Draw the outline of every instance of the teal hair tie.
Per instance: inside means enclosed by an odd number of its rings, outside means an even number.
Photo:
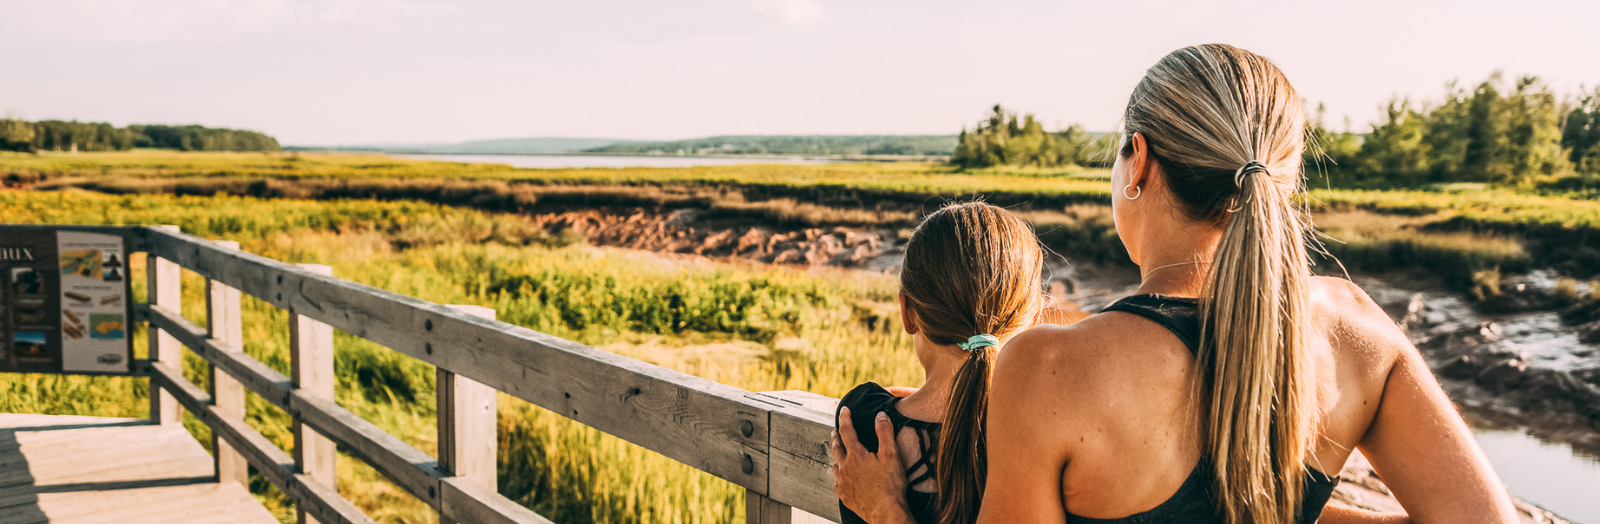
[[[957,346],[966,351],[974,351],[986,347],[999,347],[999,340],[994,336],[985,334],[971,336],[966,342],[957,343]]]

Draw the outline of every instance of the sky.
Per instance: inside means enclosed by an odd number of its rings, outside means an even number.
[[[951,134],[978,121],[994,103],[1035,115],[1052,128],[1078,123],[1091,130],[1113,130],[1129,93],[1148,67],[1177,47],[1214,41],[1236,45],[1274,59],[1310,104],[1325,103],[1329,122],[1340,128],[1346,116],[1362,131],[1389,98],[1438,99],[1451,79],[1474,85],[1500,69],[1509,77],[1537,74],[1564,95],[1600,82],[1600,0],[1415,0],[1267,1],[1245,0],[948,1],[942,0],[680,0],[444,1],[428,0],[0,0],[0,111],[27,118],[138,123],[189,123],[264,131],[291,145],[434,143],[506,137],[587,137],[633,139],[676,139],[725,134]]]

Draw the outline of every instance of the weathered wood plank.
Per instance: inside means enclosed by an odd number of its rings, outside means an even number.
[[[432,507],[438,508],[438,478],[446,476],[436,460],[336,404],[329,395],[320,396],[296,389],[287,389],[287,380],[242,352],[223,350],[215,339],[205,339],[196,326],[159,307],[150,307],[147,313],[153,324],[170,328],[184,344],[195,344],[206,349],[197,353],[225,370],[244,370],[246,384],[269,384],[272,389],[261,396],[270,400],[279,396],[276,392],[281,387],[287,400],[281,407],[303,426],[307,426],[338,444]],[[198,417],[203,413],[211,413],[202,408],[210,399],[193,384],[177,375],[171,376],[171,368],[164,371],[152,370],[152,376],[161,380],[164,386],[179,390],[173,395]],[[189,406],[193,402],[200,402],[199,407]],[[175,379],[183,382],[166,385]],[[212,419],[202,418],[209,426]]]
[[[376,426],[339,406],[331,400],[305,396],[297,393],[291,396],[291,411],[303,422],[335,441],[348,453],[362,460],[433,508],[439,508],[438,490],[439,479],[445,476],[439,468],[436,460]]]
[[[181,268],[174,262],[154,256],[147,256],[146,262],[147,284],[147,304],[160,306],[172,311],[181,311]],[[176,365],[181,363],[182,347],[170,333],[160,329],[148,329],[149,360]],[[150,420],[158,424],[178,424],[182,419],[175,402],[151,380],[150,385]],[[179,232],[177,226],[164,225],[151,228],[175,233]]]
[[[334,342],[332,326],[295,314],[289,313],[291,378],[298,393],[312,397],[327,399],[334,399]],[[294,459],[305,478],[332,491],[337,491],[337,457],[334,442],[294,418],[292,430],[295,438]],[[297,509],[297,521],[301,524],[321,524],[322,520],[300,505]],[[300,268],[315,274],[332,275],[332,267],[324,265],[300,264]]]
[[[448,474],[493,491],[497,485],[497,426],[497,395],[494,389],[441,368],[436,368],[436,392],[438,451],[439,467]],[[466,305],[449,305],[454,310],[490,320],[495,319],[495,310],[485,307]],[[446,515],[442,504],[440,520],[442,524],[454,524],[461,522]]]
[[[243,340],[241,294],[238,290],[208,277],[205,284],[207,301],[207,329],[210,337],[232,347],[243,348]],[[219,372],[215,365],[209,365],[208,370],[210,379],[208,383],[215,413],[219,418],[243,421],[245,414],[245,389],[237,379],[225,372]],[[242,485],[248,485],[248,465],[244,456],[227,441],[213,432],[212,439],[218,482],[236,482]],[[239,251],[238,241],[212,241],[219,248],[234,251]]]
[[[550,524],[551,522],[538,514],[498,494],[494,489],[481,486],[474,480],[461,477],[449,477],[441,480],[442,497],[441,512],[443,516],[457,522],[479,524]]]
[[[266,478],[310,513],[328,523],[363,524],[373,522],[335,491],[324,486],[298,471],[292,458],[243,421],[218,417],[207,394],[183,377],[176,368],[163,364],[151,365],[151,378],[170,391],[175,399],[204,423],[243,454]]]
[[[152,252],[291,312],[307,316],[484,384],[745,487],[763,491],[767,489],[768,405],[748,397],[745,391],[500,322],[476,318],[433,303],[354,283],[314,274],[260,256],[225,250],[190,236],[151,230],[148,235]]]
[[[775,501],[760,494],[746,489],[746,524],[791,524],[791,520],[793,507]]]
[[[776,395],[764,394],[775,402],[788,402],[789,406],[772,411],[771,472],[768,496],[793,506],[798,509],[835,522],[839,522],[838,500],[834,492],[829,445],[834,425],[831,411],[824,412]],[[816,404],[809,399],[799,399],[807,404]]]
[[[183,347],[187,347],[214,367],[220,369],[277,408],[288,410],[288,397],[293,385],[289,378],[244,353],[241,348],[228,345],[223,341],[210,338],[206,330],[182,317],[173,310],[153,305],[142,305],[138,308],[143,311],[150,324],[172,335]]]
[[[0,475],[20,475],[28,481],[0,488],[0,524],[42,523],[105,524],[139,524],[163,522],[250,524],[268,524],[277,522],[240,484],[219,485],[211,481],[212,459],[181,426],[88,417],[0,414],[0,440],[14,445],[0,452]]]
[[[304,474],[296,474],[289,490],[285,493],[295,500],[297,507],[318,521],[327,524],[374,524],[373,520],[340,496],[337,491],[325,485],[321,481]]]

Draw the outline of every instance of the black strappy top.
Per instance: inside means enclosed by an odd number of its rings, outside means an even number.
[[[839,408],[850,407],[852,420],[860,442],[870,452],[876,453],[879,445],[875,427],[875,418],[879,412],[888,413],[897,436],[902,428],[912,428],[918,438],[920,458],[907,469],[907,501],[913,516],[918,524],[933,524],[937,522],[937,493],[918,491],[913,488],[934,478],[934,458],[941,424],[913,419],[905,416],[894,407],[900,399],[878,384],[870,382],[858,386],[843,397],[839,403]],[[864,520],[841,502],[840,507],[842,524],[867,524]],[[839,416],[836,410],[835,419]]]
[[[1131,524],[1156,523],[1223,524],[1217,505],[1210,488],[1211,466],[1203,459],[1170,498],[1153,509],[1125,517],[1112,519],[1096,519],[1067,515],[1067,523]],[[1138,315],[1157,323],[1171,332],[1198,358],[1201,332],[1198,300],[1147,294],[1127,297],[1104,308],[1102,312],[1118,311]],[[1308,468],[1303,490],[1301,511],[1296,523],[1303,524],[1315,523],[1339,482],[1338,477],[1331,477],[1313,468]]]

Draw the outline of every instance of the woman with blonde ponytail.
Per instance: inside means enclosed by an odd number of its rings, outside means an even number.
[[[1040,278],[1043,260],[1040,246],[1030,227],[1016,215],[982,202],[951,204],[927,216],[908,241],[901,273],[901,318],[927,378],[922,388],[886,388],[870,382],[857,387],[841,399],[838,417],[841,427],[863,427],[867,431],[835,437],[836,465],[847,465],[851,459],[884,458],[883,485],[893,506],[855,498],[856,477],[840,476],[838,485],[844,524],[902,519],[916,523],[972,522],[977,516],[986,470],[983,431],[992,366],[1001,343],[1035,325],[1044,303]]]
[[[1130,98],[1124,119],[1124,140],[1111,174],[1115,227],[1143,277],[1136,293],[1071,326],[1042,326],[1020,334],[1006,345],[995,365],[987,416],[988,474],[978,522],[1298,524],[1361,522],[1513,523],[1517,520],[1509,498],[1464,423],[1415,349],[1391,319],[1360,289],[1346,280],[1312,276],[1308,268],[1306,214],[1293,197],[1300,189],[1306,122],[1300,99],[1280,70],[1265,58],[1232,46],[1214,44],[1178,49],[1151,67]],[[1357,448],[1370,460],[1407,513],[1384,516],[1325,506],[1347,459]]]

